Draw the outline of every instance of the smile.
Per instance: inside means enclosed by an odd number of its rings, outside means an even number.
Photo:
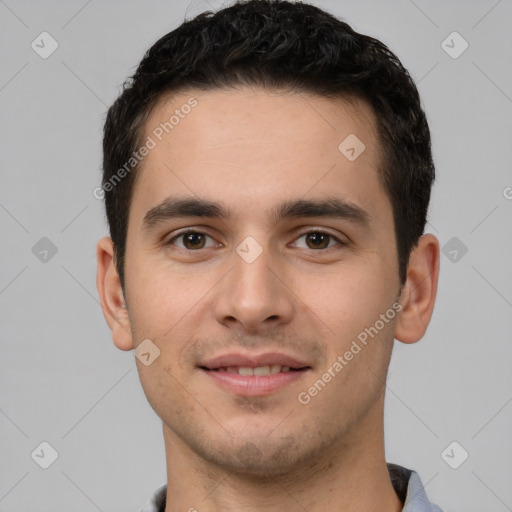
[[[238,366],[223,367],[212,370],[213,371],[225,372],[233,374],[237,374],[246,376],[250,376],[252,375],[257,376],[272,375],[283,372],[284,373],[292,371],[298,371],[298,369],[293,368],[293,369],[288,366],[275,364],[277,365],[268,365],[256,367],[255,368],[249,367],[236,367]]]
[[[304,374],[310,371],[311,367],[295,368],[290,368],[289,366],[275,365],[267,365],[256,367],[222,367],[214,369],[210,369],[203,367],[199,369],[216,385],[225,390],[240,396],[265,396],[274,393],[303,378]]]

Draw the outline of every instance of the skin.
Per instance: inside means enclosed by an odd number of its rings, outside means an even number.
[[[141,382],[149,403],[162,420],[167,462],[168,488],[166,511],[234,512],[300,510],[311,512],[330,510],[395,512],[403,509],[388,476],[384,452],[383,415],[385,381],[394,339],[410,344],[423,337],[433,311],[438,280],[439,242],[432,234],[423,234],[410,258],[405,286],[400,287],[391,203],[379,181],[380,149],[373,110],[362,100],[332,100],[304,94],[288,94],[256,88],[207,92],[187,91],[167,97],[154,108],[146,124],[146,136],[193,95],[199,104],[146,156],[138,176],[130,208],[126,256],[126,297],[121,289],[111,238],[102,238],[97,245],[98,269],[97,284],[105,317],[119,350],[133,350],[147,337],[160,349],[160,355],[149,367],[136,360]],[[219,387],[197,365],[206,358],[237,350],[253,352],[280,351],[305,361],[312,368],[293,383],[267,396],[243,397]],[[369,223],[366,228],[345,218],[302,217],[275,221],[270,216],[271,208],[285,200],[322,199],[333,196],[353,203],[368,212]],[[228,219],[189,217],[165,220],[149,230],[141,229],[145,213],[171,195],[213,200],[233,210]],[[353,340],[392,306],[398,298],[403,309],[305,406],[296,397],[309,389],[350,347]],[[349,134],[356,134],[367,148],[355,161],[349,161],[337,148]],[[263,252],[249,264],[234,250],[248,235],[256,239]],[[207,235],[187,247],[185,238],[172,238],[185,227]],[[321,230],[333,235],[319,248],[311,242],[307,234]]]

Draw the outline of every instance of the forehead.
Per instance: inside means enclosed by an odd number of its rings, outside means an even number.
[[[335,191],[354,204],[366,205],[370,210],[387,202],[378,177],[381,158],[375,116],[370,105],[357,98],[329,99],[309,94],[292,94],[255,88],[210,90],[209,92],[191,90],[165,95],[153,108],[145,124],[143,138],[145,143],[151,140],[152,148],[144,158],[138,172],[132,205],[143,203],[139,216],[169,195],[187,195],[216,200],[220,197],[232,204],[234,213],[251,207],[280,203],[291,198],[332,196]]]
[[[288,153],[293,147],[298,153],[327,150],[330,154],[347,135],[357,135],[368,143],[366,157],[379,149],[375,117],[372,107],[364,100],[351,96],[342,96],[332,99],[306,93],[290,93],[251,87],[242,87],[237,89],[227,88],[204,92],[196,90],[183,91],[163,95],[153,108],[144,126],[144,136],[153,138],[157,143],[166,142],[161,139],[174,139],[176,147],[187,138],[187,147],[199,150],[209,147],[207,151],[222,150],[215,145],[229,143],[232,152],[236,146],[244,150],[248,145],[259,146],[266,143],[266,152],[279,141],[287,143]],[[287,156],[279,151],[278,155]],[[193,132],[194,138],[188,138]]]

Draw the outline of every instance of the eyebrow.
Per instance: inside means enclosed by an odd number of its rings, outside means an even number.
[[[272,221],[276,224],[286,218],[321,217],[334,218],[347,220],[367,229],[370,225],[370,216],[367,211],[355,204],[336,197],[329,197],[321,200],[306,200],[302,199],[285,201],[271,209],[270,215]],[[219,203],[198,198],[170,196],[154,207],[147,211],[142,222],[142,230],[149,231],[158,224],[172,219],[186,217],[215,218],[226,220],[232,217],[232,211]]]

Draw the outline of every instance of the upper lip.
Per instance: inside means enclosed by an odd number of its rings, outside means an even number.
[[[254,354],[231,353],[220,355],[204,361],[198,366],[205,367],[209,369],[213,369],[231,367],[248,367],[253,368],[257,367],[275,365],[288,366],[297,369],[308,367],[306,363],[285,354],[274,352],[269,352],[256,355]]]

